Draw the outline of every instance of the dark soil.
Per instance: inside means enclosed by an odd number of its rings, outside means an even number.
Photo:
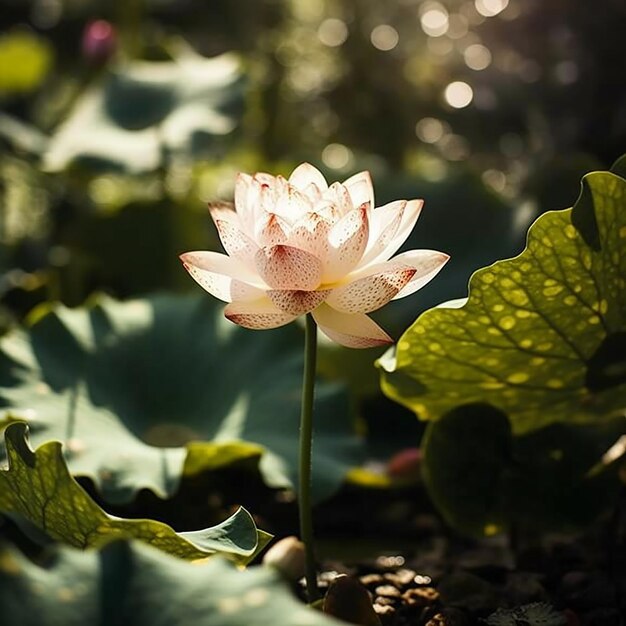
[[[319,579],[320,586],[325,593],[336,584],[337,576],[344,574],[361,584],[369,594],[369,601],[383,626],[469,626],[485,623],[489,626],[624,626],[626,622],[626,535],[623,517],[615,514],[586,532],[576,535],[548,535],[512,549],[508,537],[500,536],[483,540],[471,541],[452,536],[433,520],[431,533],[412,556],[390,554],[352,564],[326,562]],[[346,603],[334,600],[330,603],[330,612],[356,624],[370,624],[353,602],[353,609],[346,609]],[[340,588],[330,594],[341,595]],[[333,605],[340,607],[333,612]]]

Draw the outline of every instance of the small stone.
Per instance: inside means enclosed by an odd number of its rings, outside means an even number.
[[[416,575],[415,571],[408,569],[400,569],[395,572],[392,572],[384,574],[384,579],[388,581],[392,584],[399,587],[407,587],[413,583]]]
[[[382,575],[378,574],[365,574],[367,575],[360,576],[359,580],[364,586],[368,588],[377,586],[383,583],[384,579]]]
[[[323,611],[327,614],[349,623],[364,626],[382,626],[372,605],[370,594],[358,580],[344,575],[339,575],[333,580],[323,601]]]
[[[381,585],[375,588],[375,594],[378,596],[388,597],[393,598],[397,598],[401,596],[401,592],[395,587],[391,585]]]
[[[442,613],[438,613],[426,623],[426,626],[446,626],[445,618],[443,614]]]
[[[409,589],[402,594],[402,597],[408,605],[428,606],[439,600],[439,595],[438,591],[431,587],[421,587],[419,588],[415,588]]]
[[[396,602],[392,598],[383,596],[377,596],[375,599],[374,603],[376,604],[393,606]]]
[[[268,550],[263,559],[263,564],[275,567],[287,580],[296,581],[305,574],[305,551],[304,544],[294,536],[290,536],[282,539],[276,543]]]
[[[436,615],[426,622],[426,626],[467,626],[469,620],[466,614],[461,610],[454,608],[446,608],[436,614]]]
[[[373,607],[375,612],[379,615],[384,616],[393,614],[397,610],[393,606],[387,605],[383,605],[375,603]]]

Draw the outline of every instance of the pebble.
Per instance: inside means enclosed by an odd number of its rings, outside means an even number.
[[[434,603],[439,600],[439,592],[431,587],[423,587],[421,588],[415,588],[407,590],[402,594],[402,598],[405,600],[407,604],[412,605],[426,606]]]
[[[401,592],[397,588],[392,585],[381,585],[375,588],[375,595],[380,596],[391,598],[398,598],[401,596]]]
[[[400,569],[395,572],[384,574],[384,579],[394,585],[401,587],[407,587],[413,583],[416,576],[416,572],[412,570],[408,569]]]

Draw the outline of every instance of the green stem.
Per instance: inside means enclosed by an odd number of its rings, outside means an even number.
[[[311,314],[306,314],[304,371],[303,378],[300,429],[299,466],[299,509],[301,538],[305,546],[305,552],[306,570],[305,574],[307,595],[310,604],[319,598],[317,584],[317,578],[313,545],[313,531],[311,497],[312,437],[313,427],[313,406],[317,348],[317,327]]]

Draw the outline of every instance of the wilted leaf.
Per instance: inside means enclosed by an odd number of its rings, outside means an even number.
[[[201,294],[187,297],[161,296],[122,303],[101,296],[88,308],[70,310],[62,306],[39,309],[28,332],[14,331],[0,341],[0,397],[14,416],[29,423],[32,441],[38,445],[52,439],[66,442],[70,473],[91,478],[109,501],[128,501],[138,489],[149,488],[162,495],[172,495],[184,474],[195,474],[235,460],[259,458],[262,475],[271,486],[292,487],[297,471],[297,460],[303,336],[295,324],[274,331],[256,332],[240,328],[224,319],[220,304]],[[347,397],[341,387],[319,382],[316,391],[313,484],[316,500],[330,495],[341,483],[347,470],[361,460],[360,442],[355,435]]]
[[[608,172],[595,172],[583,178],[583,192],[573,209],[551,212],[540,217],[529,230],[527,247],[521,255],[480,270],[471,278],[469,301],[460,309],[441,307],[424,313],[399,341],[396,354],[388,353],[381,359],[383,389],[389,396],[411,408],[423,419],[436,419],[459,404],[487,402],[507,413],[515,433],[526,432],[555,422],[594,423],[617,416],[626,408],[626,285],[626,180]]]
[[[5,438],[9,468],[0,472],[0,512],[20,515],[53,538],[72,546],[82,548],[98,548],[117,539],[138,539],[174,556],[191,560],[222,553],[241,563],[247,563],[267,542],[270,536],[258,531],[250,514],[242,507],[231,517],[217,526],[194,532],[176,533],[168,526],[160,522],[143,519],[126,519],[110,516],[94,502],[70,475],[59,442],[50,442],[42,445],[34,453],[26,439],[27,426],[21,422],[6,427]]]
[[[42,565],[32,563],[16,551],[0,545],[0,622],[5,626],[81,626],[88,624],[103,624],[119,626],[153,626],[158,624],[210,626],[341,626],[339,622],[307,607],[295,599],[275,568],[253,567],[241,572],[223,559],[212,559],[206,563],[192,565],[138,544],[116,543],[107,546],[100,552],[81,553],[68,549],[58,550]]]

